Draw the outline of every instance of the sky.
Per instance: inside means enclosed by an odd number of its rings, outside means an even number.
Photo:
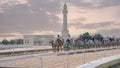
[[[66,2],[68,9],[68,29],[71,36],[77,37],[81,34],[85,32],[89,32],[92,35],[98,33],[102,34],[104,36],[111,36],[120,37],[120,0],[0,0],[0,40],[6,39],[11,40],[9,39],[14,39],[23,38],[23,35],[32,35],[30,34],[37,35],[54,35],[61,34],[63,21],[63,13],[62,15],[63,6]]]

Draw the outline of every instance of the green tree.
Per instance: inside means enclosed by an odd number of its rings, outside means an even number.
[[[3,39],[1,43],[1,44],[8,45],[9,43],[9,41],[5,39]]]
[[[83,39],[83,35],[80,35],[79,38],[81,41]]]
[[[98,33],[98,34],[93,35],[93,39],[94,38],[98,40],[102,39],[104,37],[102,35]]]
[[[83,33],[83,35],[80,35],[79,38],[80,40],[84,38],[87,39],[92,39],[92,37],[88,32],[84,32],[86,33]]]
[[[87,39],[92,39],[92,36],[87,32],[83,33],[83,34],[86,40]]]
[[[17,42],[14,40],[10,40],[10,44],[15,44]]]
[[[23,39],[17,39],[16,44],[23,44]]]

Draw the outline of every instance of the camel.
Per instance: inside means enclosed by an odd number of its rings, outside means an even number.
[[[62,42],[61,40],[59,44],[57,40],[53,41],[55,40],[53,40],[51,41],[50,42],[52,46],[53,52],[59,52],[61,50],[62,52],[62,49],[64,41],[62,39]]]

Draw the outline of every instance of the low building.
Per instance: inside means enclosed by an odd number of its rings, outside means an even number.
[[[50,45],[49,41],[50,42],[52,39],[53,41],[55,37],[53,36],[55,35],[24,35],[24,45]]]

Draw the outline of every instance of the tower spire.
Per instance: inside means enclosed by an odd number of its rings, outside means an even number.
[[[67,16],[68,12],[67,8],[67,4],[65,3],[63,7],[63,28],[62,33],[63,39],[65,39],[66,40],[69,33],[68,29],[67,28]]]

